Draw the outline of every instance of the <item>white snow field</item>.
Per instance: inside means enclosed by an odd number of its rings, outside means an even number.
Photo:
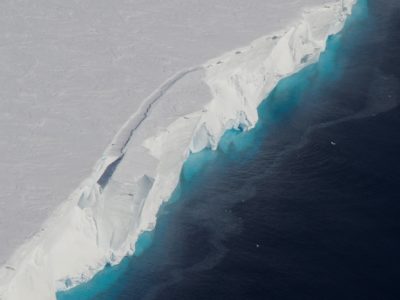
[[[127,254],[132,254],[139,233],[154,227],[158,210],[163,201],[167,201],[177,184],[182,166],[189,153],[200,151],[206,147],[216,148],[220,138],[226,130],[239,128],[251,129],[257,121],[257,107],[282,77],[290,75],[316,60],[324,49],[327,37],[340,31],[356,0],[125,0],[121,1],[1,0],[0,6],[0,151],[2,171],[0,175],[0,300],[55,300],[55,292],[88,280],[107,263],[116,264]]]

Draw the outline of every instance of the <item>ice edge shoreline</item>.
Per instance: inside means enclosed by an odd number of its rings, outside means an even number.
[[[317,61],[321,52],[325,50],[326,41],[329,36],[340,31],[356,0],[338,0],[329,4],[309,10],[297,24],[284,31],[258,39],[248,46],[225,54],[218,58],[211,60],[202,66],[181,71],[169,79],[142,103],[138,111],[134,113],[119,131],[94,168],[92,173],[45,222],[41,231],[14,252],[13,256],[0,270],[0,300],[27,299],[56,299],[55,291],[72,287],[90,279],[108,263],[115,264],[119,263],[123,257],[134,252],[134,245],[140,233],[155,226],[157,212],[162,202],[167,201],[176,186],[183,163],[191,152],[197,152],[207,147],[216,148],[224,132],[230,129],[250,130],[258,120],[257,107],[282,78],[286,77]],[[157,161],[154,170],[155,176],[147,176],[146,172],[141,176],[132,177],[137,184],[132,188],[136,193],[139,188],[142,197],[134,200],[139,202],[134,212],[139,218],[124,231],[116,243],[114,235],[120,224],[104,215],[104,198],[111,195],[108,188],[99,186],[99,181],[113,163],[117,164],[125,160],[124,154],[139,147],[147,149],[149,154]],[[201,111],[194,111],[168,125],[164,132],[157,136],[151,136],[139,145],[132,145],[132,136],[151,113],[153,107],[164,95],[171,88],[187,75],[201,70],[206,72],[205,81],[212,92],[212,99],[206,103]],[[176,153],[166,153],[170,149],[164,145],[173,136],[181,132],[188,138],[174,148]],[[59,262],[66,258],[59,254],[77,256],[76,266],[66,266],[67,262]],[[71,240],[79,239],[77,250],[86,251],[93,256],[69,250]],[[102,223],[114,225],[114,232],[103,234],[101,230]],[[177,161],[172,171],[164,169],[165,160]],[[103,208],[100,214],[99,207]]]

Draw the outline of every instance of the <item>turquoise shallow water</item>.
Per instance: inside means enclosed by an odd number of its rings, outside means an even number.
[[[218,151],[207,150],[190,156],[184,167],[179,185],[168,203],[164,205],[160,211],[156,228],[153,232],[147,232],[141,235],[137,243],[134,256],[126,258],[117,266],[107,267],[88,282],[68,291],[57,293],[57,300],[116,299],[143,299],[147,297],[151,298],[166,282],[170,285],[181,280],[181,273],[176,273],[165,275],[166,270],[158,271],[158,266],[166,268],[170,259],[172,270],[183,261],[191,260],[183,250],[184,246],[182,240],[188,237],[179,235],[180,230],[176,229],[173,224],[173,219],[178,218],[186,209],[186,215],[193,213],[187,203],[191,197],[216,177],[222,177],[230,172],[230,166],[234,164],[239,167],[252,161],[259,154],[266,139],[273,140],[278,133],[281,126],[287,122],[287,126],[291,126],[291,116],[297,113],[300,105],[313,105],[319,101],[318,97],[304,98],[306,93],[310,96],[319,94],[328,85],[334,85],[342,76],[346,63],[345,59],[338,60],[338,55],[344,55],[342,39],[342,34],[329,38],[327,50],[321,57],[319,62],[280,82],[274,90],[262,104],[259,109],[260,120],[256,127],[250,132],[243,132],[231,131],[227,132],[221,141]],[[219,235],[227,236],[239,230],[241,221],[233,217],[224,215],[221,219],[225,224],[232,224],[213,237],[212,222],[207,230],[195,233],[188,242],[195,244],[196,235],[210,235],[211,239],[218,239]],[[199,245],[196,249],[198,253],[209,253],[213,247],[216,254],[210,254],[201,263],[197,264],[197,268],[206,269],[215,264],[227,251],[218,241],[211,246]],[[367,14],[367,1],[360,1],[345,28],[356,26]],[[206,207],[209,210],[216,210],[212,213],[219,214],[228,211],[234,203],[228,201],[223,205],[221,201],[218,205]],[[276,156],[272,151],[279,153],[285,149],[278,143],[272,143],[269,150],[264,154],[271,157],[270,165],[274,164]],[[200,210],[195,215],[199,222],[207,222],[206,216],[210,214]],[[179,262],[174,261],[170,256],[169,252],[182,253]],[[244,189],[243,199],[252,194],[252,190]],[[310,86],[314,87],[313,92],[309,94]],[[171,241],[175,242],[176,247],[171,246]],[[292,139],[300,139],[295,134]],[[321,102],[321,110],[325,106]],[[184,227],[191,225],[180,224]]]

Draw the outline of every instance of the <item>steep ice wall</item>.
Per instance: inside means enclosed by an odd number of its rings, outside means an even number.
[[[225,131],[232,129],[248,130],[253,128],[258,119],[257,108],[260,103],[272,90],[281,79],[318,60],[319,56],[325,49],[327,37],[341,31],[347,17],[356,1],[348,1],[338,1],[313,9],[304,12],[302,20],[291,27],[271,35],[260,38],[244,48],[235,50],[208,62],[203,66],[206,74],[204,80],[211,89],[212,99],[205,104],[202,109],[185,120],[179,119],[173,123],[162,132],[146,140],[144,144],[153,156],[157,158],[161,167],[171,159],[171,153],[165,146],[176,140],[176,136],[185,136],[178,133],[176,127],[181,127],[191,131],[190,145],[174,146],[174,155],[180,155],[174,167],[179,171],[189,152],[198,152],[207,147],[216,149],[221,138]],[[175,187],[180,173],[175,174],[158,172],[155,184],[159,185],[150,192],[142,217],[143,223],[141,230],[151,229],[156,221],[156,214],[161,203],[167,200],[172,191],[171,186]],[[195,128],[192,132],[193,122]]]
[[[0,300],[42,299],[55,299],[56,290],[69,288],[81,282],[88,280],[108,263],[117,264],[125,255],[134,253],[135,243],[140,233],[155,226],[157,213],[161,204],[168,200],[178,182],[183,163],[191,152],[197,152],[207,147],[217,148],[220,139],[226,130],[233,129],[250,130],[258,120],[257,107],[276,85],[279,80],[316,61],[325,47],[327,37],[340,31],[346,18],[350,13],[355,0],[342,0],[306,11],[301,21],[275,34],[260,38],[246,47],[230,52],[199,67],[182,71],[166,82],[145,101],[140,109],[124,125],[96,165],[92,174],[46,222],[39,233],[18,249],[8,263],[0,269]]]

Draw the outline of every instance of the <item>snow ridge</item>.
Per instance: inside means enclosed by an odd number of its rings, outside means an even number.
[[[280,32],[260,38],[248,46],[225,54],[201,66],[182,71],[171,78],[145,100],[139,110],[125,123],[94,168],[92,173],[51,216],[42,226],[42,230],[18,249],[4,267],[0,268],[0,300],[36,299],[54,300],[56,291],[70,288],[89,279],[107,264],[117,264],[127,255],[134,253],[135,243],[142,232],[154,228],[160,204],[168,200],[177,185],[183,164],[191,152],[197,152],[207,147],[216,149],[220,139],[227,129],[250,130],[258,120],[257,107],[281,79],[318,60],[320,53],[325,49],[327,37],[340,31],[356,0],[334,0],[331,4],[314,8],[305,12],[298,23]],[[182,98],[182,91],[186,91],[186,98]]]
[[[105,152],[104,156],[113,156],[114,153],[118,153],[122,154],[130,140],[134,131],[139,127],[149,114],[152,107],[172,86],[188,74],[201,69],[201,65],[197,67],[193,67],[179,72],[167,80],[156,90],[147,98],[143,101],[138,111],[133,114],[122,127],[116,135],[113,140],[109,147]]]

